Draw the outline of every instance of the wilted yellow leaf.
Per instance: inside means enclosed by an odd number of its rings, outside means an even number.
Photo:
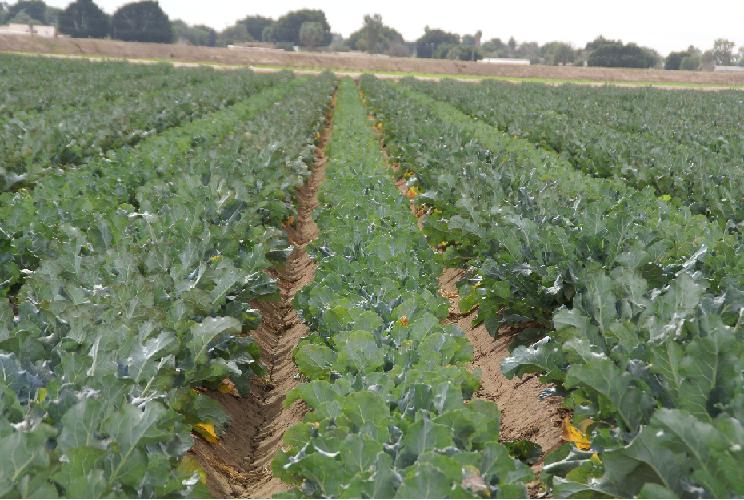
[[[234,382],[228,378],[224,378],[220,383],[218,387],[218,392],[225,394],[229,394],[235,397],[240,397],[240,394]]]
[[[586,431],[593,421],[588,419],[581,422],[580,429],[572,425],[569,418],[565,417],[563,420],[562,431],[562,439],[573,443],[579,450],[586,451],[591,448],[591,443],[588,435]]]
[[[215,431],[214,425],[210,423],[204,422],[199,422],[194,426],[194,430],[205,439],[208,443],[218,443],[219,439]]]
[[[400,325],[406,327],[409,325],[409,320],[406,315],[404,315],[396,322]]]

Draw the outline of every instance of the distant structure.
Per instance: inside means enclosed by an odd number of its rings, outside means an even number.
[[[44,38],[55,38],[57,35],[57,31],[55,26],[36,25],[12,23],[10,24],[0,26],[0,35],[15,35],[38,36]]]
[[[484,63],[504,65],[514,65],[527,66],[531,64],[529,59],[505,58],[483,58],[478,62]]]
[[[714,65],[714,71],[719,72],[744,72],[744,66],[720,66],[716,65],[715,67]]]

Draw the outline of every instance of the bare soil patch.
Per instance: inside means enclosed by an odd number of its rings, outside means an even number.
[[[262,360],[268,371],[268,375],[254,383],[251,397],[241,398],[219,393],[209,394],[221,403],[232,420],[224,437],[217,443],[211,444],[197,437],[192,451],[206,472],[208,486],[215,497],[243,497],[266,498],[289,488],[271,474],[271,461],[280,447],[282,436],[287,429],[302,419],[307,409],[302,403],[296,402],[285,408],[283,403],[288,392],[302,382],[293,360],[293,351],[300,339],[308,334],[308,330],[292,306],[292,298],[314,278],[316,265],[306,251],[307,244],[317,237],[318,229],[312,218],[313,210],[318,206],[317,193],[325,175],[325,148],[330,132],[334,101],[327,116],[326,126],[321,134],[312,175],[298,193],[298,215],[296,220],[286,228],[289,239],[295,249],[283,268],[272,271],[280,290],[280,299],[258,304],[263,316],[262,325],[251,334],[261,348]]]
[[[444,271],[439,280],[440,286],[440,294],[450,301],[449,321],[464,331],[474,348],[474,358],[471,367],[482,371],[481,387],[475,395],[479,398],[497,403],[501,411],[501,440],[508,441],[526,439],[536,443],[542,447],[543,456],[561,444],[561,425],[562,419],[561,398],[557,397],[542,398],[541,393],[550,387],[541,383],[536,376],[508,379],[501,373],[501,363],[510,353],[510,344],[513,339],[507,332],[496,338],[492,337],[483,325],[473,327],[473,321],[477,315],[477,309],[462,315],[459,311],[459,298],[457,290],[457,282],[466,274],[462,269],[449,268]]]
[[[630,69],[559,66],[514,66],[446,60],[384,57],[344,53],[294,52],[248,48],[236,49],[116,41],[110,40],[64,38],[46,39],[36,37],[2,35],[0,39],[0,52],[17,52],[131,59],[151,59],[224,65],[263,66],[342,70],[361,72],[391,72],[479,76],[486,77],[550,79],[563,80],[582,80],[604,82],[638,82],[715,85],[723,86],[744,85],[744,74],[714,72],[668,71],[649,69]]]

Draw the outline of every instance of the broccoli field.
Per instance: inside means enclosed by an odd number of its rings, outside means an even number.
[[[206,497],[421,498],[720,498],[744,496],[744,160],[744,94],[738,91],[707,92],[536,84],[388,81],[365,75],[357,81],[318,76],[51,59],[0,54],[0,498]]]

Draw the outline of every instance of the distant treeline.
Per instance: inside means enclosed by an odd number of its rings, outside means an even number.
[[[600,36],[582,48],[558,41],[541,45],[536,42],[518,42],[512,37],[505,42],[498,38],[482,41],[482,32],[461,35],[427,27],[421,37],[413,42],[405,41],[400,32],[384,24],[379,14],[364,16],[362,26],[347,38],[333,32],[323,10],[305,9],[290,12],[276,19],[260,16],[247,16],[220,32],[206,25],[190,25],[180,20],[170,20],[157,1],[147,0],[126,4],[109,16],[92,0],[75,0],[64,9],[49,7],[41,0],[21,0],[12,5],[0,0],[0,23],[55,24],[62,34],[82,38],[110,38],[128,41],[167,43],[181,43],[204,46],[221,46],[260,42],[287,49],[299,46],[306,50],[356,51],[400,57],[436,58],[474,61],[486,58],[527,58],[533,64],[619,67],[679,69],[690,70],[710,69],[716,65],[744,65],[744,46],[735,51],[735,43],[724,39],[716,40],[712,48],[704,51],[692,46],[663,58],[653,49]]]

